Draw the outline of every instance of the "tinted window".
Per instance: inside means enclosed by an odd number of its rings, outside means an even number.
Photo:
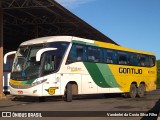
[[[154,56],[150,56],[149,59],[149,66],[151,67],[155,66],[156,58]]]
[[[88,49],[87,54],[88,52],[87,57],[89,62],[101,62],[101,58],[102,54],[101,56],[102,53],[100,48],[94,47],[89,46]]]
[[[127,53],[125,52],[118,52],[118,63],[121,64],[125,65],[128,64]]]
[[[70,52],[67,60],[67,64],[69,64],[75,62],[82,61],[86,61],[86,47],[83,45],[77,44],[73,44]]]
[[[128,53],[128,64],[132,66],[137,66],[138,64],[138,59],[137,54],[133,53]]]
[[[47,52],[43,55],[45,56],[44,59],[43,71],[43,75],[46,75],[51,73],[58,68],[55,68],[59,66],[57,65],[56,64],[56,57],[54,52],[52,51],[48,52]]]
[[[117,52],[114,50],[110,50],[106,49],[105,51],[104,49],[104,55],[106,56],[104,56],[106,60],[107,63],[110,64],[117,64],[118,63],[117,58]]]
[[[43,57],[44,55],[43,68],[43,75],[46,75],[58,70],[60,67],[60,63],[61,65],[62,60],[67,49],[69,44],[68,42],[51,42],[53,43],[49,43],[48,47],[58,48],[56,49],[58,50],[49,51],[45,53],[44,53]]]
[[[140,54],[127,52],[123,51],[121,51],[110,49],[101,48],[93,46],[84,45],[78,44],[73,44],[67,60],[67,64],[79,61],[88,62],[102,63],[113,64],[127,65],[136,66],[140,66],[145,67],[154,66],[155,64],[155,57],[153,56],[144,55]]]
[[[139,55],[138,60],[139,58],[139,65],[142,66],[147,66],[145,67],[149,66],[149,56],[145,55]]]

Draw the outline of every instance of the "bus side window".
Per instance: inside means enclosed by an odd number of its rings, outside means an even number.
[[[86,49],[84,48],[87,48],[83,45],[76,45],[76,52],[77,54],[76,61],[86,61]]]
[[[123,52],[118,52],[118,60],[119,64],[126,65],[128,64],[127,55],[127,53]]]
[[[118,63],[117,59],[118,61],[117,56],[117,52],[114,50],[109,50],[108,48],[107,53],[107,63],[110,64],[117,64]]]
[[[107,63],[107,49],[103,49],[103,54],[102,61],[103,63]]]
[[[154,56],[150,56],[149,59],[149,66],[151,67],[155,66],[155,62],[156,60]]]
[[[133,65],[132,61],[133,57],[132,53],[128,53],[128,65]]]
[[[148,67],[150,66],[149,60],[149,56],[147,55],[145,55],[145,66]]]
[[[132,66],[138,66],[138,59],[137,54],[133,53],[128,53],[128,64]]]
[[[93,47],[89,46],[88,45],[87,54],[88,52],[87,57],[89,62],[95,62],[95,56]]]
[[[96,47],[90,46],[88,46],[88,55],[87,55],[89,63],[90,62],[101,62],[101,49]]]
[[[73,44],[70,52],[67,60],[66,64],[68,64],[80,61],[86,61],[86,47],[83,45],[77,44]]]
[[[72,63],[76,61],[76,48],[75,44],[73,44],[71,49],[67,60],[67,64],[68,64]]]
[[[146,55],[139,55],[139,65],[144,67],[148,67],[149,65],[149,57]]]
[[[107,63],[109,64],[113,64],[112,55],[112,50],[107,50]]]

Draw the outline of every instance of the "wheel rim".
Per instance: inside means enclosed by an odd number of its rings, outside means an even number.
[[[144,96],[144,94],[145,90],[144,85],[140,85],[138,92],[138,94],[140,97]]]
[[[136,97],[136,88],[137,87],[133,86],[131,88],[130,94],[131,92],[131,96],[132,98]]]

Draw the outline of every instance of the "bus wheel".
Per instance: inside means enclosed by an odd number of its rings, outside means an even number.
[[[145,91],[145,85],[144,84],[140,84],[138,89],[137,96],[140,97],[144,97]]]
[[[65,98],[65,99],[67,102],[71,102],[72,100],[72,84],[70,83],[68,83],[66,87]]]
[[[137,88],[135,84],[131,84],[130,89],[130,90],[129,94],[128,94],[130,98],[135,98],[137,93]]]

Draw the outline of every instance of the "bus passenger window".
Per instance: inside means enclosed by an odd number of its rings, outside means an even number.
[[[149,67],[149,56],[145,55],[139,55],[139,65],[145,67]]]
[[[139,58],[139,64],[140,66],[144,66],[144,64],[145,58],[141,56]]]
[[[107,50],[107,63],[110,64],[117,64],[117,52],[114,50]]]
[[[148,67],[150,66],[149,61],[149,56],[145,55],[145,66]]]
[[[107,63],[110,64],[111,63],[112,64],[113,63],[112,56],[112,51],[111,50],[107,50]]]
[[[83,46],[77,45],[76,47],[76,51],[77,55],[76,58],[77,60],[75,61],[82,61],[84,56],[83,55]]]
[[[73,44],[70,52],[67,60],[66,64],[69,64],[75,62],[82,61],[86,61],[86,51],[85,53],[86,49],[84,48],[87,48],[83,45],[75,44]]]
[[[119,57],[118,61],[119,59],[119,64],[126,65],[128,60],[127,59],[127,53],[123,52],[118,52],[118,57]]]
[[[154,56],[150,56],[149,59],[149,66],[151,67],[155,66],[155,61],[156,61]]]
[[[132,66],[138,66],[138,59],[137,54],[133,53],[128,53],[128,64]]]
[[[101,53],[101,49],[96,47],[89,46],[88,49],[88,61],[91,62],[101,62],[101,56],[100,58]]]

